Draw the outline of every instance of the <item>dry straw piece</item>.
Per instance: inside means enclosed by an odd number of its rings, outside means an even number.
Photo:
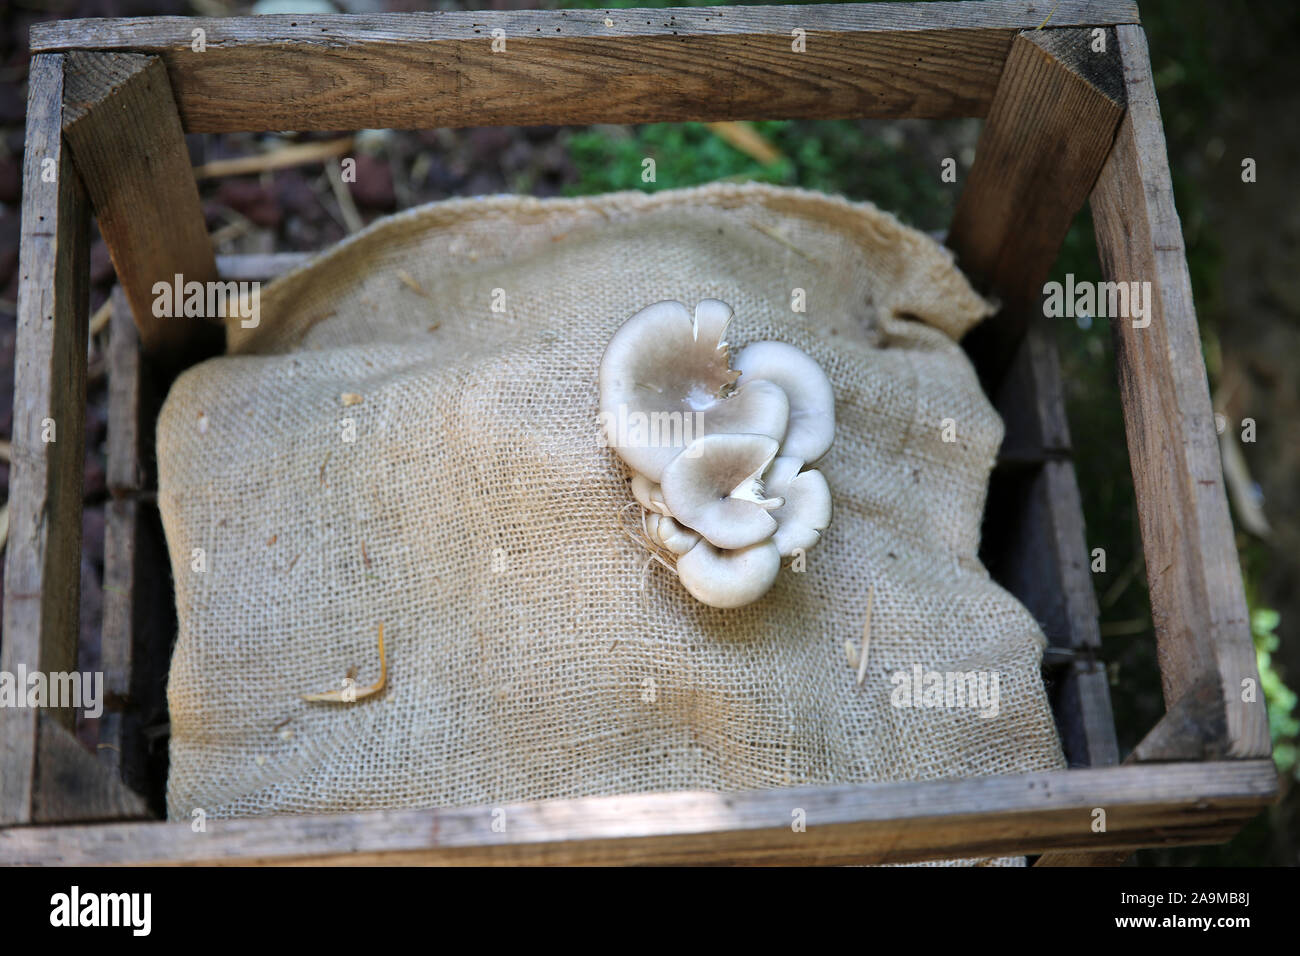
[[[171,740],[170,813],[182,820],[198,805],[214,816],[470,805],[681,789],[732,790],[1025,772],[1065,766],[1039,671],[1043,636],[1032,616],[977,563],[980,522],[1002,426],[956,340],[990,311],[936,243],[873,207],[790,189],[733,185],[560,201],[499,197],[438,203],[379,222],[264,290],[259,328],[230,327],[231,354],[191,368],[175,383],[158,423],[159,494],[176,584],[179,632],[170,678]],[[728,337],[737,350],[762,339],[788,342],[818,361],[835,388],[836,442],[819,465],[834,495],[834,520],[801,571],[786,559],[770,592],[734,611],[702,606],[631,537],[629,472],[599,438],[595,370],[614,329],[648,301],[722,299],[737,311]],[[871,599],[871,675],[927,670],[998,672],[1001,698],[996,718],[972,708],[896,708],[886,676],[863,683],[844,664],[845,642],[858,643]],[[372,654],[375,620],[388,632],[386,692],[356,705],[324,707],[296,700]],[[960,442],[942,441],[943,418],[959,422]],[[206,548],[207,571],[191,571],[191,550]],[[270,731],[294,707],[291,738]],[[807,312],[791,311],[793,289],[805,290]],[[365,394],[364,404],[341,409],[339,394]],[[192,426],[200,408],[210,419],[205,433]]]

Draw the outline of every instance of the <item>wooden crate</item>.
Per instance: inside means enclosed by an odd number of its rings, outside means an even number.
[[[87,309],[88,219],[93,208],[118,273],[110,360],[109,486],[103,654],[111,707],[102,727],[109,745],[93,756],[75,742],[69,712],[0,709],[0,863],[255,862],[879,862],[1041,852],[1040,864],[1121,861],[1132,847],[1226,841],[1278,792],[1224,488],[1210,400],[1144,35],[1132,0],[994,0],[990,2],[210,19],[168,18],[54,22],[33,27],[22,224],[10,532],[1,668],[70,672],[76,665]],[[154,493],[150,440],[160,394],[177,370],[220,348],[219,330],[198,320],[154,319],[149,304],[156,279],[268,278],[297,261],[291,256],[214,259],[182,134],[244,130],[909,116],[985,118],[977,155],[946,240],[969,275],[1003,302],[1002,313],[968,337],[968,349],[1008,427],[986,517],[985,558],[992,572],[1034,612],[1051,641],[1044,665],[1071,770],[1021,775],[736,793],[670,793],[546,802],[510,808],[508,833],[494,832],[490,806],[209,822],[205,831],[149,819],[161,782],[144,726],[161,707],[174,617]],[[1069,224],[1089,199],[1105,277],[1152,283],[1151,324],[1112,323],[1167,713],[1119,767],[1057,357],[1040,305],[1041,288]],[[792,808],[806,811],[806,833],[791,828]],[[508,39],[506,56],[490,49],[496,29]],[[57,442],[42,441],[44,420],[57,422]],[[1095,808],[1106,810],[1105,831],[1094,830]]]

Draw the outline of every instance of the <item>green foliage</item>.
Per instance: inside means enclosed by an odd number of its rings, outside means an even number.
[[[940,229],[949,219],[957,188],[942,182],[929,157],[918,157],[904,138],[873,135],[866,124],[849,121],[768,121],[753,124],[757,132],[783,154],[780,160],[764,165],[727,143],[702,123],[654,124],[635,127],[596,127],[573,132],[567,145],[581,178],[565,190],[571,196],[631,189],[650,191],[691,186],[714,181],[754,181],[803,187],[871,201],[921,229]],[[643,160],[655,159],[655,182],[642,182]]]
[[[794,177],[792,164],[786,159],[765,166],[735,149],[713,134],[704,123],[656,124],[632,128],[598,127],[574,133],[569,140],[570,153],[582,177],[566,191],[571,195],[583,195],[630,189],[650,191],[696,185],[717,180],[752,180],[774,183],[790,183]],[[647,157],[655,160],[655,182],[642,182],[643,162]],[[763,135],[770,135],[786,124],[770,122],[756,124]]]
[[[1280,641],[1276,631],[1281,619],[1278,611],[1266,608],[1253,608],[1250,617],[1261,683],[1268,709],[1274,760],[1281,772],[1293,774],[1300,781],[1297,746],[1300,735],[1300,720],[1294,712],[1298,701],[1297,694],[1285,685],[1272,663],[1272,656],[1278,649]]]

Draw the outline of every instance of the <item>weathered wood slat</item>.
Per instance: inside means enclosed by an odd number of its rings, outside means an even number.
[[[141,395],[142,375],[139,337],[123,288],[118,284],[111,292],[111,313],[107,354],[109,392],[106,467],[106,484],[115,498],[128,495],[152,486],[152,476],[146,476],[144,435],[152,429],[152,422],[145,421]]]
[[[393,811],[327,816],[208,820],[205,832],[193,832],[191,821],[89,828],[14,828],[0,831],[0,864],[227,863],[792,863],[871,863],[1032,852],[1050,847],[1106,847],[1203,842],[1222,837],[1276,795],[1276,773],[1270,761],[1070,771],[913,783],[893,783],[734,793],[678,792],[544,802],[502,807]],[[1107,832],[1092,832],[1093,810],[1107,809]],[[807,832],[795,829],[802,809]]]
[[[21,663],[28,671],[67,672],[75,670],[79,623],[80,561],[86,370],[88,325],[89,203],[60,137],[64,56],[43,53],[31,59],[24,161],[9,506],[10,527],[6,557],[3,645],[0,649],[0,670],[15,674]],[[0,707],[0,825],[32,821],[39,731],[37,709]],[[72,711],[51,711],[55,719],[71,728]]]
[[[160,59],[136,54],[75,52],[67,54],[63,129],[78,169],[93,202],[99,226],[136,319],[144,352],[179,364],[220,346],[221,326],[196,318],[154,316],[155,282],[171,283],[178,274],[184,283],[216,280],[215,257],[206,231],[197,188],[166,72]]]
[[[175,606],[160,518],[153,503],[132,497],[111,499],[107,505],[105,537],[105,592],[102,637],[102,664],[105,674],[106,710],[100,722],[99,760],[162,815],[165,784],[165,743],[151,738],[149,730],[166,721],[166,689],[171,643],[176,631]]]
[[[1078,850],[1068,851],[1052,851],[1044,854],[1035,862],[1034,867],[1062,867],[1095,866],[1117,867],[1123,865],[1132,854],[1129,849],[1117,850],[1106,849],[1095,851]]]
[[[1005,435],[999,457],[1011,464],[1070,458],[1072,450],[1064,399],[1064,392],[1055,340],[1043,323],[1030,323],[1008,366],[1007,373],[993,397],[994,403],[1004,423]]]
[[[1227,754],[1242,758],[1268,756],[1271,746],[1222,474],[1220,457],[1179,218],[1175,209],[1164,139],[1143,32],[1135,26],[1117,29],[1129,107],[1091,201],[1103,272],[1109,281],[1151,283],[1150,325],[1135,328],[1133,319],[1113,319],[1119,382],[1144,549],[1165,701],[1170,711],[1209,674],[1220,684],[1226,714]],[[1255,701],[1243,702],[1244,682],[1254,682]]]
[[[194,21],[105,21],[118,50],[156,50],[181,78],[181,109],[196,95],[216,116],[229,93],[254,98],[252,108],[336,125],[385,125],[379,118],[401,116],[452,126],[458,115],[466,125],[500,122],[557,122],[570,101],[598,94],[596,71],[614,76],[609,89],[614,117],[635,117],[639,109],[666,109],[664,119],[840,115],[833,111],[866,108],[867,115],[963,115],[925,110],[991,111],[992,143],[1019,143],[1049,165],[1011,170],[1010,184],[997,182],[989,150],[980,149],[992,185],[977,187],[973,201],[1031,202],[1039,190],[1072,190],[1085,180],[1089,160],[1074,148],[1092,136],[1069,136],[1094,107],[1090,130],[1105,119],[1097,100],[1070,100],[1081,84],[1113,102],[1112,76],[1079,54],[1078,32],[1052,29],[1015,42],[1022,112],[997,120],[1002,62],[1018,28],[1038,25],[1050,3],[996,1],[978,6],[942,4],[652,11],[644,30],[628,16],[639,11],[467,14],[481,31],[487,19],[517,25],[529,15],[559,22],[559,37],[512,43],[528,55],[510,66],[486,59],[491,32],[470,37],[454,17],[277,18],[209,22],[219,32],[207,50],[225,65],[201,64],[189,48]],[[737,794],[675,793],[587,799],[505,807],[505,832],[496,832],[493,807],[208,822],[207,832],[194,833],[189,823],[0,828],[0,863],[857,863],[1048,851],[1039,864],[1120,861],[1130,847],[1224,840],[1278,792],[1273,764],[1264,758],[1209,763],[1158,763],[1104,770]],[[1119,29],[1131,98],[1148,95],[1150,102],[1126,121],[1111,161],[1123,163],[1109,187],[1104,173],[1094,192],[1094,209],[1106,203],[1112,235],[1110,268],[1164,272],[1154,283],[1163,290],[1165,312],[1187,306],[1169,321],[1178,328],[1143,351],[1127,345],[1156,369],[1156,387],[1169,387],[1173,405],[1127,409],[1131,451],[1137,426],[1155,424],[1158,414],[1178,423],[1183,395],[1204,392],[1204,374],[1178,362],[1195,351],[1194,317],[1178,238],[1177,268],[1165,261],[1170,235],[1179,236],[1140,29]],[[1033,410],[1008,431],[1027,449],[1022,467],[1039,491],[1032,498],[1048,509],[1037,556],[1047,553],[1059,578],[1060,602],[1043,606],[1059,642],[1078,651],[1095,649],[1095,612],[1081,598],[1087,573],[1058,369],[1049,338],[1039,341],[1032,327],[1020,348],[1019,398],[999,395],[999,403]],[[1246,651],[1236,629],[1198,644],[1188,637],[1172,653],[1208,649],[1218,666],[1186,667],[1173,678],[1182,692],[1132,758],[1169,762],[1227,753],[1241,758],[1267,755],[1253,712],[1234,713],[1235,698],[1227,692]],[[0,810],[18,806],[20,817],[0,813],[0,823],[101,818],[142,813],[142,805],[52,717],[31,720],[26,754],[0,750],[0,771],[19,770],[20,802],[0,788]],[[47,330],[38,348],[23,348],[20,305],[20,366],[44,348],[49,359],[68,355],[84,386],[85,197],[79,197],[69,159],[57,152],[59,111],[53,108],[59,215],[67,216],[81,198],[80,220],[57,240],[39,231],[29,237],[24,212],[23,265],[38,261],[48,274],[38,283],[64,311],[77,311],[83,338],[62,351],[50,351]],[[107,545],[115,567],[130,570],[132,602],[118,608],[118,638],[138,633],[140,505],[133,497],[147,479],[118,468]],[[1012,320],[1033,313],[1035,284],[1005,248],[1019,243],[1033,256],[1051,244],[1049,235],[1062,214],[1049,203],[1032,237],[1014,236],[1026,226],[1014,216],[993,222],[1000,253],[987,277],[1008,303]],[[1077,695],[1088,762],[1105,762],[1104,734],[1094,732],[1105,708],[1105,672],[1084,657],[1070,663],[1061,693]],[[803,68],[822,77],[796,80],[789,48],[789,29],[780,16],[840,16],[846,10],[856,25],[837,31],[795,24],[806,30],[809,51],[823,47]],[[1054,28],[1084,23],[1125,23],[1137,16],[1128,3],[1063,1],[1051,19]],[[1203,499],[1180,507],[1198,520],[1186,536],[1202,544],[1209,540],[1231,549],[1230,524],[1225,534]],[[299,260],[235,258],[221,263],[226,278],[271,278]],[[1176,433],[1165,446],[1148,437],[1158,468],[1204,461],[1194,442]],[[257,65],[276,71],[284,92],[252,89],[226,75]],[[33,61],[33,104],[59,56],[40,54]],[[130,90],[133,68],[100,84],[109,99]],[[961,253],[977,246],[978,228],[957,228],[951,244]],[[1225,570],[1220,548],[1207,567],[1191,574],[1193,586]],[[72,307],[58,276],[82,275],[79,305]],[[90,22],[51,25],[36,32],[66,40]],[[825,71],[867,66],[873,75],[842,82]],[[1107,831],[1092,832],[1093,808],[1107,810]],[[1141,209],[1137,232],[1123,233],[1133,205]],[[1206,609],[1206,621],[1223,587],[1191,610]],[[790,827],[797,810],[807,815],[807,832]],[[1170,620],[1186,627],[1197,619],[1185,609]],[[633,48],[652,65],[635,75]],[[645,107],[637,97],[651,100],[663,89],[667,103]],[[446,89],[447,78],[487,85]],[[139,696],[134,660],[127,692]],[[1047,131],[1056,128],[1063,153],[1048,149],[1055,142]],[[758,74],[760,64],[773,63],[772,78]],[[50,245],[36,257],[30,238]],[[327,66],[318,74],[309,65],[315,56]],[[680,84],[664,87],[666,75],[681,75]],[[930,54],[941,37],[948,53]],[[1161,319],[1161,292],[1157,290],[1155,322]],[[142,46],[141,39],[164,42],[163,48]],[[74,574],[35,580],[76,581]],[[6,607],[6,654],[9,652],[9,605]],[[135,659],[139,646],[120,644]],[[80,425],[83,395],[74,403]],[[1222,502],[1221,486],[1207,494]],[[1128,374],[1149,374],[1135,363]]]
[[[986,3],[911,3],[566,11],[500,11],[341,16],[284,16],[57,21],[33,26],[31,44],[35,51],[112,50],[156,53],[166,61],[187,132],[281,129],[320,130],[780,118],[919,117],[982,116],[988,109],[1014,32],[1041,24],[1053,5],[1045,0],[992,0]],[[1129,0],[1062,0],[1051,17],[1053,26],[1138,22],[1136,5]],[[804,49],[795,50],[794,30],[803,30]],[[493,52],[494,30],[505,42],[504,51]]]
[[[1125,767],[1195,761],[1223,761],[1231,744],[1226,728],[1226,715],[1217,674],[1207,673],[1197,684],[1182,694],[1176,703],[1130,753],[1124,761]],[[1077,866],[1081,865],[1118,866],[1126,861],[1127,851],[1110,851],[1095,853],[1075,851],[1054,851],[1045,854],[1036,862],[1036,866]],[[1100,687],[1092,688],[1095,693],[1104,689],[1105,670],[1089,675]]]
[[[989,116],[977,145],[975,162],[957,205],[947,241],[959,254],[959,264],[975,283],[998,294],[1003,306],[999,315],[972,330],[965,343],[990,391],[997,389],[1033,315],[1041,316],[1042,289],[1076,212],[1082,207],[1110,151],[1124,104],[1119,59],[1113,32],[1105,31],[1105,52],[1095,52],[1091,29],[1050,29],[1019,34],[1012,46]]]
[[[105,674],[106,709],[99,723],[99,762],[162,811],[162,748],[148,738],[147,728],[166,720],[165,691],[171,640],[175,633],[174,601],[160,521],[152,495],[157,486],[152,433],[162,399],[152,364],[141,354],[137,331],[121,286],[113,289],[108,359],[109,395],[107,473],[112,499],[107,503],[104,548],[104,598],[100,661]]]
[[[39,717],[38,779],[33,798],[32,823],[63,823],[144,819],[149,817],[143,800],[124,785],[112,768],[106,767],[84,748],[68,729],[56,722],[49,713],[41,713]]]
[[[1100,646],[1095,598],[1089,568],[1080,497],[1069,455],[1070,441],[1056,347],[1039,309],[1040,290],[1072,220],[1103,164],[1122,109],[1122,85],[1113,34],[1103,32],[1107,52],[1094,52],[1092,29],[1049,29],[1019,34],[1013,44],[976,151],[976,162],[959,202],[946,242],[975,281],[1001,298],[1003,311],[970,334],[965,343],[1007,426],[1000,469],[994,474],[984,526],[986,561],[996,578],[1028,606],[1053,645],[1069,648],[1085,656],[1055,677],[1058,708],[1062,737],[1071,765],[1108,766],[1119,760],[1106,686],[1091,675],[1090,657]]]
[[[1059,686],[1048,690],[1054,701],[1054,712],[1072,715],[1072,720],[1065,727],[1058,721],[1063,747],[1072,764],[1093,767],[1110,767],[1119,763],[1119,751],[1111,705],[1108,674],[1103,662],[1085,657],[1076,661],[1058,678]]]
[[[129,698],[133,660],[132,646],[137,518],[137,502],[131,499],[145,487],[142,435],[150,424],[143,420],[141,402],[141,360],[138,335],[122,286],[113,287],[107,356],[108,374],[107,484],[113,497],[106,508],[104,554],[104,596],[101,635],[101,663],[105,676],[106,708],[99,722],[99,761],[117,775],[121,774],[124,738],[124,705]]]
[[[124,701],[129,698],[132,665],[133,587],[135,581],[136,501],[114,498],[106,505],[104,556],[104,594],[101,633],[101,664],[104,674],[105,709],[99,720],[98,748],[97,755],[100,763],[117,775],[121,774],[124,731]]]

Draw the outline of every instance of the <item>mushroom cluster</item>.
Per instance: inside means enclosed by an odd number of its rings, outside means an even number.
[[[736,608],[760,598],[774,584],[783,558],[816,545],[831,516],[831,494],[823,474],[808,468],[830,449],[834,428],[834,394],[829,380],[815,360],[797,348],[778,341],[756,341],[738,352],[733,365],[725,335],[734,312],[725,302],[705,298],[692,313],[680,301],[660,301],[637,312],[618,329],[604,353],[599,372],[600,419],[606,441],[632,470],[631,491],[642,509],[642,527],[651,547],[668,555],[682,584],[698,601],[717,608]]]

